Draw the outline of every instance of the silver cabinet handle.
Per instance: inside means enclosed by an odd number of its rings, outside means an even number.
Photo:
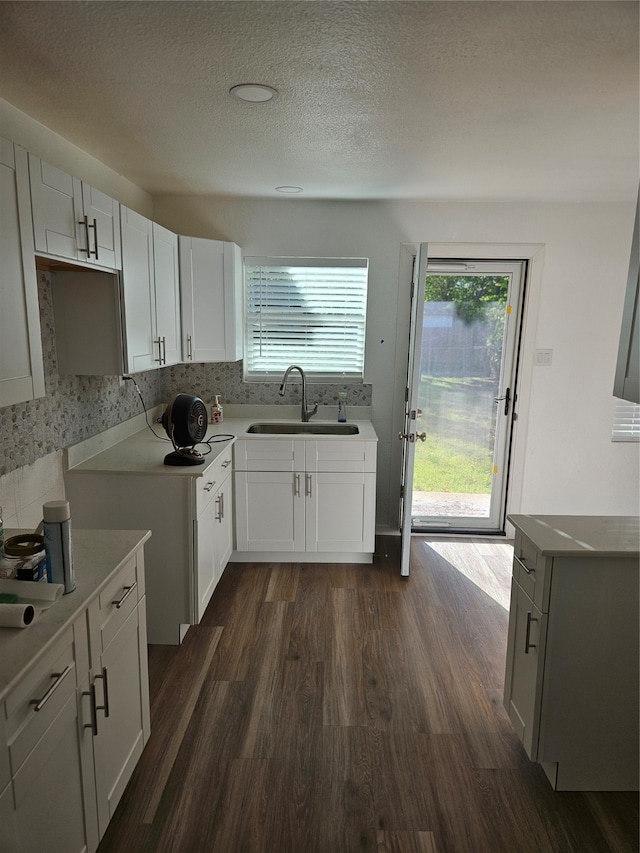
[[[226,468],[227,467],[231,464],[231,460],[229,459],[228,459],[222,463],[221,466],[222,468]]]
[[[154,345],[157,344],[158,348],[158,358],[154,358],[154,361],[162,365],[162,355],[161,338],[159,337],[153,341]]]
[[[103,710],[105,718],[109,718],[109,705],[108,682],[108,676],[106,667],[102,667],[102,674],[95,675],[95,679],[99,679],[103,680],[103,687],[104,705],[96,705],[96,710]]]
[[[134,581],[132,585],[124,587],[124,592],[120,599],[114,600],[111,602],[117,609],[121,608],[126,600],[129,596],[137,587],[137,581]]]
[[[188,335],[187,336],[187,359],[192,361],[193,357],[192,340],[192,335],[190,334]]]
[[[56,679],[41,699],[31,699],[29,704],[34,706],[34,711],[39,712],[49,700],[54,693],[58,688],[64,679],[72,669],[74,664],[70,663],[59,673],[52,673],[51,677]]]
[[[533,617],[531,612],[527,612],[527,621],[525,639],[525,646],[524,653],[528,655],[530,648],[536,648],[536,644],[530,643],[531,623],[539,621]]]
[[[300,474],[295,473],[297,474],[294,474],[294,496],[296,497],[300,497]]]
[[[98,736],[97,706],[96,697],[95,683],[90,684],[90,691],[83,691],[81,695],[90,697],[91,721],[89,724],[84,724],[83,728],[90,728],[94,737]]]
[[[92,226],[89,223],[88,218],[85,214],[83,220],[78,220],[78,224],[83,225],[85,230],[86,244],[87,248],[80,248],[79,251],[86,252],[88,259],[93,255],[97,261],[98,259],[98,248],[97,225],[97,221],[94,217]],[[94,235],[94,249],[90,249],[89,229],[93,229]]]
[[[208,482],[204,487],[204,491],[209,492],[210,492],[215,484],[215,481],[208,481]]]
[[[529,574],[535,573],[535,569],[531,568],[528,567],[518,556],[514,554],[514,558],[518,563],[525,571],[528,575]]]
[[[89,227],[88,216],[85,215],[82,220],[78,220],[78,225],[84,226],[86,243],[86,248],[79,248],[79,251],[86,253],[88,258],[90,258],[91,254],[89,236]]]
[[[89,257],[92,253],[97,261],[98,259],[98,248],[97,225],[97,221],[95,217],[93,220],[93,226],[87,226],[93,228],[94,232],[94,252],[89,251]],[[88,238],[88,232],[87,234],[87,240]]]
[[[307,473],[305,476],[306,480],[306,485],[305,494],[309,497],[313,496],[312,495],[312,474]]]
[[[162,357],[161,355],[162,360],[161,363],[165,365],[166,365],[166,337],[163,336],[161,339],[162,343]]]
[[[216,503],[218,507],[218,511],[215,516],[217,521],[222,522],[224,515],[224,493],[221,492],[219,496],[216,499]]]

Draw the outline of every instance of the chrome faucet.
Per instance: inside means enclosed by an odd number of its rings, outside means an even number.
[[[292,365],[286,369],[279,391],[279,396],[284,396],[287,382],[289,375],[292,370],[296,370],[300,372],[302,384],[301,418],[302,422],[307,422],[317,413],[318,407],[318,403],[316,402],[312,410],[307,410],[306,389],[306,379],[305,374],[302,368],[296,365]]]

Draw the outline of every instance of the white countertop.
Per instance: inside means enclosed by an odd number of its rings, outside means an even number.
[[[164,456],[173,450],[162,426],[156,423],[151,424],[157,436],[146,427],[72,466],[74,472],[102,471],[116,474],[145,473],[152,475],[201,477],[205,475],[210,464],[238,438],[263,441],[268,440],[353,440],[377,441],[377,436],[369,420],[351,420],[347,423],[358,426],[358,434],[351,436],[306,434],[280,435],[253,434],[245,432],[252,423],[268,423],[289,422],[296,419],[249,417],[237,418],[227,418],[220,424],[209,424],[205,438],[211,449],[202,465],[186,466],[164,466]],[[314,424],[336,424],[333,420],[313,419]],[[204,453],[207,449],[198,444],[197,450]]]
[[[516,514],[508,516],[508,520],[537,546],[544,555],[593,557],[618,556],[638,557],[640,541],[640,519],[636,516],[585,516]]]
[[[118,570],[151,535],[150,531],[118,530],[86,530],[74,529],[73,534],[76,589],[60,599],[41,613],[27,628],[0,628],[0,701],[29,667],[37,662],[47,650],[72,624],[80,613],[100,592],[114,572]],[[6,530],[7,535],[23,532]]]

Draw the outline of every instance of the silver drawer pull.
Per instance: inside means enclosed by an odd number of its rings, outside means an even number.
[[[518,563],[525,571],[528,575],[529,574],[535,573],[535,569],[531,568],[528,567],[518,556],[514,554],[514,558]]]
[[[95,679],[99,679],[103,680],[103,699],[104,703],[102,706],[98,705],[95,706],[96,710],[103,710],[105,718],[109,718],[109,701],[107,669],[103,666],[102,670],[102,674],[95,675]]]
[[[204,491],[209,492],[210,492],[215,484],[215,481],[209,481],[204,487]]]
[[[533,617],[531,612],[527,612],[527,619],[525,639],[525,646],[524,653],[528,654],[530,649],[536,648],[536,644],[530,643],[531,623],[539,621]]]
[[[120,599],[111,601],[114,606],[119,610],[129,596],[137,587],[137,581],[134,581],[132,585],[124,587],[124,592]]]
[[[222,468],[226,468],[227,467],[231,464],[231,460],[229,459],[228,459],[222,463],[221,466]]]
[[[81,695],[90,697],[91,722],[87,724],[84,724],[83,728],[90,728],[94,737],[98,735],[97,708],[95,683],[90,684],[90,691],[83,691]]]
[[[49,700],[60,685],[66,676],[73,668],[73,663],[69,663],[61,673],[52,673],[51,677],[56,679],[46,692],[44,696],[40,699],[31,699],[29,704],[34,706],[34,711],[39,712]]]

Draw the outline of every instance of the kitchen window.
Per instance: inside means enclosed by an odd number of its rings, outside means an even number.
[[[283,371],[292,364],[300,365],[309,376],[324,380],[363,381],[366,319],[368,260],[348,258],[285,258],[245,257],[245,379],[257,381],[281,379]]]

